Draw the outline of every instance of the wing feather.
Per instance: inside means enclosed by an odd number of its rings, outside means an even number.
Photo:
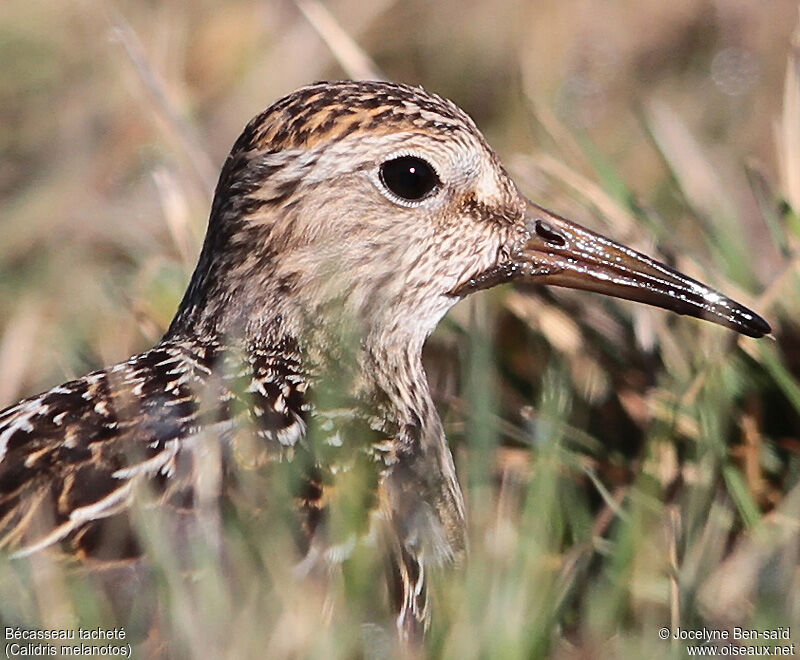
[[[233,360],[220,350],[179,345],[160,345],[125,362],[61,385],[0,412],[0,548],[23,556],[74,537],[82,527],[127,510],[137,480],[147,480],[150,489],[168,499],[191,500],[192,452],[187,450],[202,431],[216,441],[230,439],[235,420],[257,424],[261,439],[278,447],[297,442],[305,427],[298,411],[284,404],[275,406],[278,395],[269,383],[254,388],[251,382],[259,377],[256,365]]]

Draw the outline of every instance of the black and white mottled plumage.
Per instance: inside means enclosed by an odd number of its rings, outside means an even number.
[[[164,341],[154,348],[115,366],[60,385],[41,395],[26,400],[0,413],[0,538],[3,546],[21,556],[59,542],[88,557],[101,550],[100,545],[116,544],[123,553],[136,553],[135,537],[105,539],[99,534],[103,519],[119,515],[129,506],[136,478],[148,479],[157,489],[165,502],[180,505],[192,499],[187,444],[198,434],[209,429],[216,437],[234,439],[233,426],[244,423],[269,447],[273,444],[276,452],[294,446],[305,432],[304,416],[309,407],[304,398],[306,382],[299,369],[298,355],[285,346],[243,356],[237,351],[217,344]]]
[[[201,498],[222,498],[237,488],[236,472],[302,456],[308,487],[296,495],[307,547],[311,549],[324,502],[323,487],[336,480],[337,466],[364,459],[374,472],[375,505],[394,566],[392,588],[401,635],[418,635],[426,622],[425,568],[460,556],[465,550],[464,505],[451,456],[421,366],[422,343],[451,306],[467,293],[519,278],[604,292],[704,317],[756,337],[769,331],[767,324],[751,311],[665,266],[539,208],[523,198],[470,118],[451,102],[417,88],[381,82],[339,82],[310,85],[278,101],[247,125],[222,169],[199,262],[172,324],[159,345],[122,363],[59,386],[0,412],[0,550],[22,556],[56,546],[84,558],[136,557],[142,549],[127,514],[141,484],[176,515],[190,515]],[[408,200],[389,190],[381,174],[384,162],[411,156],[428,164],[437,181],[425,198]],[[218,477],[210,491],[198,466],[211,446]],[[310,425],[328,439],[313,444]]]

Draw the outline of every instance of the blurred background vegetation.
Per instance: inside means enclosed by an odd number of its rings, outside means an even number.
[[[152,346],[169,323],[197,256],[218,168],[247,120],[278,97],[312,80],[375,76],[419,85],[453,99],[474,117],[527,195],[557,212],[653,254],[753,307],[773,324],[775,341],[738,339],[723,329],[632,304],[572,291],[506,288],[477,296],[455,308],[425,348],[429,377],[447,426],[469,502],[472,554],[467,567],[438,574],[428,652],[434,657],[681,657],[685,647],[658,640],[658,628],[794,626],[791,641],[800,646],[800,107],[798,4],[792,0],[441,0],[331,0],[146,1],[3,0],[0,14],[0,406]],[[277,592],[281,599],[236,601],[222,586],[193,598],[165,579],[174,609],[171,628],[185,657],[351,657],[364,653],[360,609],[339,603],[341,625],[320,628],[310,604],[275,575],[260,595]],[[82,609],[48,611],[51,583],[27,577],[25,605],[5,612],[7,620],[63,623]]]

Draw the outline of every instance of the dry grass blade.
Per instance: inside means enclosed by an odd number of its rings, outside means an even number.
[[[788,59],[785,81],[782,118],[776,132],[780,168],[783,188],[786,198],[796,211],[800,210],[800,25],[794,31]]]
[[[769,310],[778,300],[785,287],[794,281],[794,275],[800,264],[800,252],[796,249],[781,271],[760,295],[756,298],[755,303],[758,309],[765,311]]]
[[[189,269],[193,264],[199,239],[190,220],[189,206],[178,182],[172,174],[164,168],[160,168],[152,174],[158,191],[165,219],[172,238],[184,265]]]
[[[344,29],[325,6],[317,0],[295,0],[295,3],[309,23],[328,47],[336,60],[349,77],[358,80],[385,80],[386,78],[374,62]]]
[[[159,117],[165,123],[167,135],[186,155],[193,181],[201,198],[209,199],[216,183],[217,173],[212,160],[203,148],[192,127],[184,120],[172,101],[165,82],[151,65],[144,49],[133,28],[120,14],[109,10],[109,21],[112,26],[114,35],[122,45],[145,89],[154,115]]]
[[[532,91],[536,89],[534,77],[529,68],[523,66],[522,76],[525,88],[525,96],[529,110],[533,118],[545,132],[555,147],[576,166],[580,167],[585,171],[591,171],[591,165],[582,150],[573,132],[569,130],[553,111],[538,99],[537,95]]]
[[[675,176],[688,203],[702,216],[715,224],[735,221],[738,217],[738,212],[712,164],[697,141],[677,114],[664,103],[653,101],[646,105],[645,110],[648,127],[661,152]]]
[[[672,504],[667,510],[666,530],[668,559],[670,570],[669,582],[670,588],[670,625],[673,630],[677,629],[682,619],[680,605],[681,599],[679,577],[680,568],[679,563],[678,548],[681,530],[681,516],[679,508]]]
[[[742,450],[745,476],[749,490],[755,499],[759,498],[763,492],[764,488],[762,469],[760,463],[760,459],[764,442],[761,430],[761,425],[754,411],[749,411],[741,417],[741,425],[744,444]]]
[[[573,357],[582,350],[583,340],[578,324],[567,313],[556,307],[540,301],[535,300],[516,291],[511,291],[505,299],[506,308],[532,328],[538,328],[557,349]]]
[[[33,350],[36,344],[38,329],[42,319],[38,306],[30,305],[25,305],[8,321],[0,342],[0,372],[2,376],[0,380],[0,409],[18,398],[21,393],[23,380],[30,364]]]

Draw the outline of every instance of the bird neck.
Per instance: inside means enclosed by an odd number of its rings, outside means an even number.
[[[464,550],[464,504],[451,456],[429,389],[421,358],[425,338],[445,309],[433,309],[428,323],[413,323],[413,317],[399,322],[363,324],[363,320],[337,312],[334,305],[307,305],[290,296],[279,296],[280,283],[273,278],[261,281],[258,312],[250,315],[251,323],[237,321],[230,308],[236,292],[219,288],[213,296],[209,287],[222,287],[223,277],[205,275],[199,269],[164,341],[231,343],[254,364],[267,360],[263,373],[275,373],[273,362],[287,346],[296,357],[294,378],[303,379],[302,411],[313,410],[309,423],[318,420],[317,435],[338,432],[324,427],[338,418],[348,429],[357,420],[353,442],[371,442],[375,457],[388,471],[385,484],[390,502],[399,503],[391,515],[402,537],[417,538],[420,525],[428,529],[423,536],[431,541],[427,553],[436,560],[458,557]],[[413,492],[408,492],[408,484],[417,484]]]
[[[430,393],[421,358],[425,332],[394,327],[391,332],[379,327],[364,332],[361,323],[327,309],[302,314],[285,300],[264,308],[257,325],[236,325],[208,315],[205,308],[185,301],[162,341],[172,343],[221,346],[231,350],[256,365],[267,356],[281,357],[279,353],[289,351],[299,366],[298,372],[309,384],[314,407],[357,407],[366,415],[385,420],[385,432],[403,435],[403,444],[412,445],[427,437],[435,438],[441,435],[441,427]]]
[[[421,357],[424,338],[395,336],[386,337],[380,332],[376,332],[368,339],[362,358],[362,368],[365,375],[371,382],[371,387],[385,395],[399,424],[404,427],[420,441],[424,442],[427,437],[441,435],[441,426],[431,396]]]

